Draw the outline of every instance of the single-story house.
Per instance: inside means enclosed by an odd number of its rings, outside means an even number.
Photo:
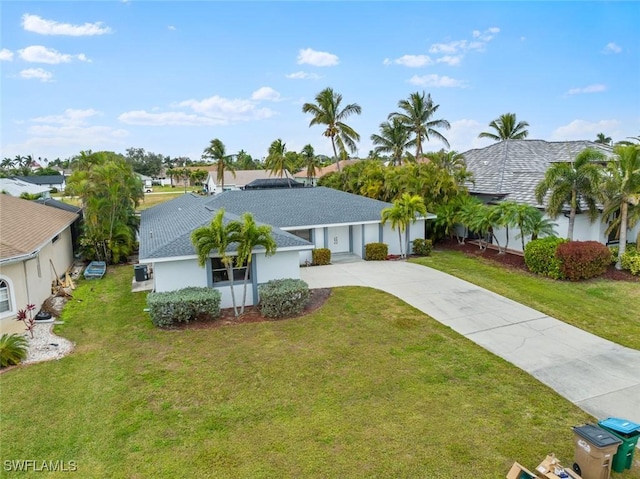
[[[235,174],[228,170],[224,170],[224,191],[237,190],[245,189],[245,186],[257,180],[265,180],[279,178],[273,175],[270,170],[236,170]],[[205,183],[208,193],[212,195],[218,194],[222,192],[222,184],[217,179],[217,170],[215,166],[207,168],[208,172],[208,176]],[[286,169],[283,174],[283,178],[291,177],[290,173]]]
[[[544,177],[547,170],[552,163],[573,161],[580,152],[587,148],[597,149],[611,159],[614,155],[610,146],[587,141],[569,141],[549,142],[542,140],[526,140],[505,140],[480,149],[474,149],[463,153],[467,167],[474,175],[474,182],[467,185],[471,194],[478,197],[487,203],[494,203],[504,200],[532,205],[543,211],[545,205],[538,203],[535,197],[535,188]],[[574,227],[574,240],[581,241],[593,240],[607,244],[610,240],[605,233],[608,225],[599,218],[592,223],[587,214],[577,214]],[[568,206],[564,214],[552,221],[557,224],[556,232],[560,237],[568,235]],[[521,241],[514,239],[517,233],[511,228],[509,248],[521,250]],[[501,245],[505,245],[506,237],[505,228],[494,231]],[[639,224],[629,237],[634,239],[640,230]]]
[[[299,278],[299,266],[312,261],[311,249],[328,248],[333,253],[351,253],[363,258],[366,243],[381,242],[388,244],[390,254],[400,253],[398,234],[389,223],[381,225],[381,211],[392,205],[384,202],[323,187],[310,188],[289,188],[227,191],[211,197],[188,194],[141,212],[139,262],[152,265],[155,291],[168,291],[190,286],[216,286],[220,260],[213,255],[206,268],[199,267],[190,235],[193,230],[209,223],[219,209],[224,209],[229,221],[247,212],[252,213],[256,221],[272,226],[278,249],[274,256],[266,257],[260,251],[256,251],[251,273],[253,291],[249,305],[257,295],[257,285],[272,279],[285,278]],[[408,232],[410,240],[425,237],[425,221],[435,217],[430,214],[410,226]],[[222,281],[219,286],[223,293],[223,307],[230,306],[230,287]]]
[[[294,174],[294,178],[298,181],[302,183],[306,186],[315,186],[320,178],[330,173],[338,171],[338,164],[334,162],[326,166],[320,168],[316,168],[313,175],[309,179],[307,168],[304,168],[300,171]],[[351,159],[347,160],[340,160],[340,168],[341,170],[346,166],[356,163],[362,160],[354,160]]]
[[[43,186],[17,179],[9,178],[0,178],[0,193],[5,193],[11,196],[20,197],[23,193],[32,196],[37,196],[41,198],[49,198],[51,188],[48,186]]]
[[[41,176],[37,175],[31,175],[29,176],[18,176],[14,178],[21,181],[22,181],[49,188],[49,190],[54,188],[61,192],[64,191],[66,184],[64,175],[45,175]]]
[[[27,304],[35,304],[37,309],[51,294],[51,288],[57,274],[61,276],[73,263],[73,254],[71,226],[78,218],[78,214],[19,198],[0,194],[0,225],[1,229],[0,244],[0,334],[24,331],[24,325],[16,320],[17,311],[25,308]]]

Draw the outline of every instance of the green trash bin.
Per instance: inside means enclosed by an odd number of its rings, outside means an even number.
[[[622,472],[626,469],[631,469],[633,463],[633,459],[636,446],[640,437],[640,424],[618,418],[609,418],[598,423],[600,427],[614,435],[622,441],[618,448],[617,452],[612,459],[612,470],[616,472]]]

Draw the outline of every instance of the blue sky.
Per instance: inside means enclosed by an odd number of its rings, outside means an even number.
[[[274,139],[281,138],[292,151],[311,143],[319,154],[330,154],[331,146],[319,126],[309,127],[310,118],[300,108],[326,86],[342,94],[345,103],[359,103],[363,113],[348,121],[361,135],[358,154],[364,158],[372,147],[370,137],[404,97],[415,91],[428,91],[439,108],[436,116],[450,121],[452,129],[443,133],[458,152],[492,143],[476,138],[492,119],[510,111],[529,123],[529,138],[549,140],[594,139],[600,131],[617,140],[640,135],[640,2],[157,2],[132,0],[108,2],[51,2],[3,1],[0,7],[1,157],[29,154],[50,159],[70,157],[85,149],[123,152],[133,146],[160,154],[198,159],[210,140],[220,137],[230,154],[242,149],[261,159]],[[443,145],[432,140],[424,149],[437,150]]]

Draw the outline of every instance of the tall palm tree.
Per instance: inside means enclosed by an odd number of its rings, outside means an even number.
[[[269,170],[271,175],[276,175],[281,178],[286,173],[288,164],[286,153],[286,145],[281,138],[273,141],[269,147],[268,154],[265,161],[265,169]]]
[[[437,152],[430,152],[425,155],[432,164],[445,171],[454,178],[459,185],[462,185],[468,181],[473,181],[473,173],[467,169],[466,162],[463,154],[453,150],[445,151],[443,149]]]
[[[235,179],[235,169],[233,165],[233,155],[227,155],[225,146],[221,140],[216,138],[210,142],[210,145],[203,151],[202,158],[205,159],[211,159],[216,163],[217,183],[221,185],[221,190],[224,191],[224,174],[225,170],[230,171]]]
[[[580,209],[580,203],[585,202],[590,219],[594,221],[598,214],[597,203],[602,176],[602,169],[600,165],[606,158],[602,152],[588,148],[580,152],[573,161],[553,163],[547,170],[544,179],[536,186],[535,193],[538,203],[542,204],[546,194],[550,193],[546,209],[550,217],[554,219],[560,215],[567,204],[569,208],[568,240],[572,241],[576,214]]]
[[[306,168],[307,182],[309,186],[313,186],[313,180],[316,176],[321,167],[320,159],[315,155],[314,147],[310,144],[306,144],[302,149],[300,155],[303,160],[303,166]]]
[[[375,146],[376,144],[375,153],[381,153],[390,154],[392,164],[396,165],[400,165],[405,151],[412,143],[410,136],[411,132],[403,124],[400,118],[395,117],[388,121],[384,122],[380,124],[380,134],[371,134],[371,140]]]
[[[619,220],[616,224],[619,228],[619,252],[616,264],[616,269],[622,269],[621,260],[626,251],[627,229],[634,226],[640,216],[640,178],[640,146],[629,145],[615,147],[616,158],[608,164],[603,194],[604,203],[603,212],[603,218],[608,218],[619,211]],[[608,231],[613,229],[611,225]]]
[[[222,261],[225,267],[230,285],[233,307],[235,316],[238,316],[235,295],[233,267],[235,259],[227,254],[227,249],[231,243],[239,243],[240,222],[234,221],[225,224],[224,220],[225,210],[220,208],[209,224],[196,229],[191,234],[191,241],[195,248],[198,259],[198,264],[203,268],[206,264],[212,251],[216,250]]]
[[[237,259],[236,263],[237,267],[245,267],[245,272],[243,284],[243,297],[241,306],[240,315],[244,313],[246,301],[247,286],[254,249],[259,248],[263,248],[266,256],[270,256],[276,253],[277,245],[271,234],[271,226],[265,225],[257,225],[251,213],[246,212],[242,216],[242,221],[238,236],[239,241]]]
[[[318,125],[326,125],[323,136],[330,138],[338,171],[340,170],[340,158],[338,154],[338,148],[341,153],[346,153],[347,148],[352,154],[357,151],[356,142],[360,140],[360,135],[351,127],[344,122],[349,116],[354,114],[361,115],[361,107],[356,103],[348,104],[341,109],[341,104],[343,98],[341,94],[334,92],[332,88],[326,88],[318,93],[315,98],[315,103],[305,103],[302,107],[302,112],[312,114],[313,118],[310,122],[309,126]]]
[[[489,123],[489,127],[496,131],[495,133],[489,132],[483,132],[479,134],[478,138],[488,138],[496,141],[500,141],[512,139],[516,140],[525,139],[528,135],[528,131],[526,128],[530,125],[525,121],[517,122],[516,115],[515,113],[506,113]]]
[[[450,129],[450,125],[448,121],[443,119],[432,120],[440,105],[434,104],[430,94],[425,97],[425,91],[410,94],[408,99],[399,100],[398,106],[401,111],[389,114],[389,119],[398,118],[404,126],[410,130],[414,137],[411,144],[416,146],[416,159],[418,160],[422,157],[423,150],[422,146],[424,141],[429,141],[430,136],[440,140],[449,148],[449,141],[436,129]]]
[[[607,136],[603,133],[598,133],[597,136],[596,140],[593,142],[600,144],[611,145],[612,141],[612,138]]]
[[[418,214],[423,216],[427,213],[423,198],[417,195],[411,195],[405,192],[400,198],[393,203],[393,206],[383,209],[381,213],[382,224],[384,225],[387,221],[391,221],[391,227],[398,230],[400,251],[401,257],[405,257],[409,247],[409,236],[405,232],[405,248],[403,253],[402,233],[406,231],[409,224],[416,222]]]

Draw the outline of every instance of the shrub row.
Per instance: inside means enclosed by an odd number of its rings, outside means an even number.
[[[432,240],[427,239],[416,238],[418,239],[413,240],[412,244],[413,248],[413,253],[420,256],[428,256],[431,254],[433,247]]]
[[[370,261],[381,261],[386,259],[388,254],[388,245],[384,243],[369,243],[365,245],[365,260]]]
[[[259,286],[260,306],[261,313],[266,317],[275,318],[279,318],[296,315],[301,313],[309,300],[310,294],[308,284],[302,280],[296,279],[280,279],[272,280]]]
[[[603,244],[596,241],[574,241],[563,243],[558,245],[555,255],[560,264],[561,271],[564,278],[574,281],[595,277],[603,274],[611,262],[611,252],[608,247]]]
[[[315,265],[326,265],[330,264],[331,260],[331,251],[327,248],[318,248],[312,250],[312,263]]]
[[[151,293],[147,295],[147,303],[153,324],[159,327],[169,327],[178,322],[188,323],[202,317],[208,317],[215,318],[220,316],[220,311],[221,293],[216,289],[204,287],[190,287],[169,292]]]
[[[555,279],[559,279],[563,278],[560,261],[556,257],[556,251],[559,245],[567,242],[568,240],[556,237],[550,236],[529,242],[525,247],[524,256],[525,264],[530,271],[537,274]]]

